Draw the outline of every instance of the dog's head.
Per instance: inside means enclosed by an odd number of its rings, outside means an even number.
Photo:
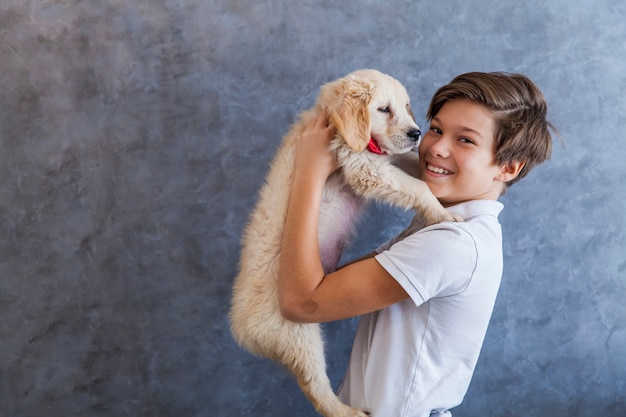
[[[407,152],[413,148],[420,136],[420,131],[415,121],[411,110],[409,96],[401,83],[395,79],[378,71],[366,69],[353,72],[342,78],[324,85],[321,90],[318,104],[327,110],[330,123],[335,126],[349,147],[356,152],[363,152],[370,144],[370,149],[379,149],[381,153],[396,154]]]

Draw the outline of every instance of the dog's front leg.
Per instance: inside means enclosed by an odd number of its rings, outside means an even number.
[[[346,173],[346,177],[355,191],[360,195],[407,209],[414,209],[420,212],[428,225],[446,221],[460,221],[464,220],[447,211],[432,193],[426,183],[405,173],[402,169],[392,165],[389,161],[370,161],[370,163],[361,165],[355,172]]]
[[[392,165],[397,167],[403,171],[407,174],[415,178],[421,179],[422,173],[419,163],[419,155],[415,152],[412,151],[401,154],[395,155],[391,161]]]

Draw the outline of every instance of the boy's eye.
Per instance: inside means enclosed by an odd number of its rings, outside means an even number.
[[[430,129],[433,133],[440,135],[442,132],[439,128],[431,126]]]
[[[475,142],[469,138],[465,137],[461,137],[459,140],[464,143],[472,144]]]
[[[390,111],[389,106],[386,106],[378,108],[378,111],[385,113],[389,113]]]

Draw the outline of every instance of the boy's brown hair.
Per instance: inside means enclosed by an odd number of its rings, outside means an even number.
[[[552,147],[551,129],[558,137],[558,132],[554,126],[546,120],[547,106],[544,96],[537,86],[524,75],[499,72],[484,73],[480,72],[470,72],[456,77],[449,83],[440,88],[433,96],[427,114],[427,120],[431,121],[447,101],[464,99],[479,103],[487,107],[494,116],[496,126],[495,149],[495,161],[497,165],[513,162],[524,162],[523,168],[514,179],[506,183],[505,189],[526,176],[532,168],[550,158]]]

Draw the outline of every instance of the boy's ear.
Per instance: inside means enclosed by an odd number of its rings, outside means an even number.
[[[500,170],[495,179],[503,183],[506,183],[516,178],[525,165],[527,161],[513,161],[503,164],[500,168]]]

